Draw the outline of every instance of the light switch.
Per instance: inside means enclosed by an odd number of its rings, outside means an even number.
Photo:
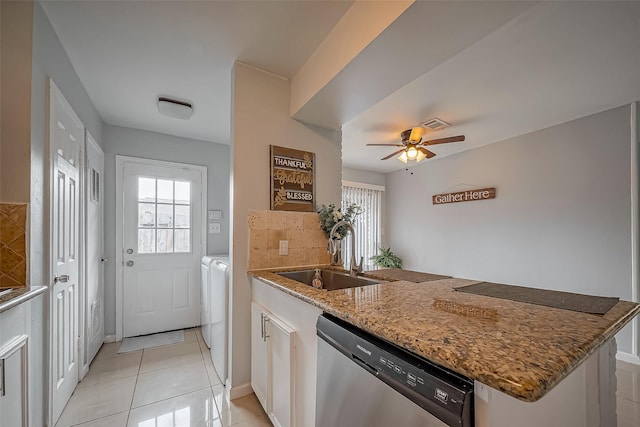
[[[222,219],[222,211],[220,210],[209,210],[208,213],[208,219],[211,220],[218,220]]]
[[[288,255],[288,240],[280,240],[279,243],[279,255],[283,256],[284,255]]]
[[[209,233],[212,234],[219,234],[221,231],[221,224],[219,223],[209,223]]]

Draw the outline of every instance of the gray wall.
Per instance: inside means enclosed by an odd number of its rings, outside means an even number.
[[[384,186],[386,185],[386,176],[385,174],[346,167],[342,166],[342,181],[351,181],[369,184]]]
[[[31,245],[30,249],[31,261],[31,283],[36,284],[48,283],[48,278],[43,275],[47,270],[48,262],[45,252],[47,244],[43,234],[49,232],[43,228],[49,217],[45,197],[48,191],[47,137],[48,121],[48,79],[51,77],[88,130],[100,145],[102,145],[102,121],[77,75],[49,21],[40,4],[35,2],[34,7],[32,80],[31,97]]]
[[[142,130],[104,125],[103,132],[105,159],[105,256],[111,260],[115,260],[115,237],[116,223],[115,200],[115,156],[120,155],[206,166],[208,179],[207,210],[216,209],[223,211],[220,234],[207,234],[207,251],[211,254],[227,253],[229,249],[229,197],[230,151],[229,146],[184,138]],[[111,261],[105,268],[105,334],[115,334],[115,266]]]
[[[460,277],[599,295],[617,296],[631,300],[631,213],[630,106],[618,108],[487,146],[390,174],[387,179],[389,223],[390,242],[395,252],[405,260],[405,268]],[[496,187],[496,199],[492,200],[433,206],[431,195],[452,191],[460,191],[471,188]],[[620,351],[631,352],[631,331],[629,326],[618,335]]]
[[[30,267],[29,271],[30,283],[38,285],[50,283],[48,268],[48,227],[49,215],[46,197],[48,190],[48,157],[47,153],[48,103],[48,77],[52,78],[87,128],[100,145],[102,138],[102,122],[90,100],[41,6],[38,2],[34,2],[33,19],[33,35],[31,77],[31,169],[30,192],[30,241],[29,245]],[[30,411],[33,417],[31,421],[34,425],[44,425],[46,394],[44,367],[48,364],[45,351],[37,352],[37,343],[30,355],[41,358],[31,363],[33,370],[30,374],[31,389],[44,393],[41,398],[30,399]],[[47,339],[46,317],[49,304],[46,298],[34,305],[32,328],[42,327],[44,333],[35,339]]]

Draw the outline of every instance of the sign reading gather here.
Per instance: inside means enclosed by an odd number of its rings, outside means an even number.
[[[314,186],[315,176],[314,170],[315,159],[315,153],[270,145],[271,167],[271,210],[314,212],[315,200]]]
[[[459,192],[433,195],[432,198],[433,205],[452,203],[493,199],[495,198],[496,190],[495,188],[482,188],[484,189],[471,190]]]

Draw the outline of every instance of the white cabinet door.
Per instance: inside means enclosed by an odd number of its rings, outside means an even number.
[[[294,425],[295,394],[293,393],[294,387],[294,376],[295,368],[294,363],[295,359],[294,355],[295,347],[295,331],[275,316],[270,315],[267,326],[268,332],[268,341],[270,341],[271,367],[271,411],[268,413],[275,427],[289,427]]]
[[[294,412],[295,404],[294,400],[295,368],[294,364],[295,338],[295,331],[289,326],[260,305],[252,303],[252,387],[256,395],[275,427],[290,427],[294,425]]]
[[[0,346],[0,426],[25,427],[29,426],[28,419],[28,402],[27,349],[27,335],[21,335]]]
[[[251,337],[252,344],[251,353],[251,385],[258,399],[267,412],[269,407],[268,394],[269,377],[268,344],[265,331],[266,311],[262,307],[256,304],[252,304],[252,309],[251,328],[252,332]]]

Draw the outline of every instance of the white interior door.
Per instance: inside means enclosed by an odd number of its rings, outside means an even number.
[[[200,261],[204,244],[202,230],[203,212],[203,183],[207,173],[204,168],[187,165],[174,166],[146,163],[125,162],[123,166],[123,240],[122,256],[123,300],[123,336],[127,337],[196,326],[200,320]]]
[[[78,328],[79,230],[79,175],[78,164],[81,144],[84,136],[84,128],[79,119],[53,82],[50,82],[50,149],[52,163],[51,188],[51,267],[53,278],[53,285],[51,295],[51,367],[52,413],[54,422],[57,420],[78,383],[78,346],[79,332]]]
[[[84,247],[86,252],[86,271],[84,309],[85,340],[84,363],[86,370],[100,348],[104,340],[104,314],[103,310],[104,288],[104,262],[108,261],[104,258],[103,251],[104,226],[103,221],[104,210],[103,199],[104,153],[92,136],[87,132],[85,178],[86,239]]]

